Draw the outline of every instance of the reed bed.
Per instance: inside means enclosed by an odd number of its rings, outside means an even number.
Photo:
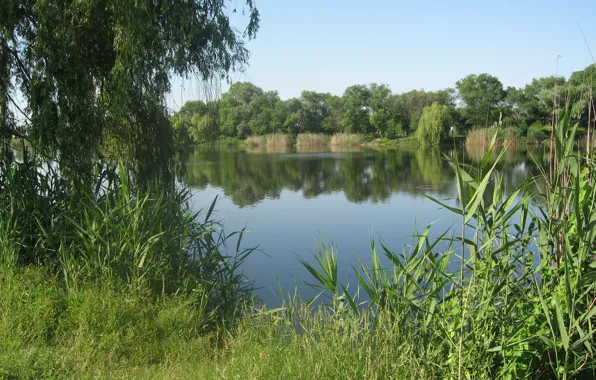
[[[358,145],[361,145],[363,141],[362,136],[356,134],[344,133],[335,134],[331,137],[330,144],[332,146],[341,146],[350,147]]]
[[[266,146],[268,147],[279,146],[288,146],[292,145],[292,140],[290,136],[286,134],[278,133],[273,133],[275,134],[271,134],[264,136],[264,137],[266,141]]]
[[[296,140],[296,146],[324,146],[328,145],[329,139],[328,135],[321,134],[306,133],[297,135]]]
[[[495,139],[494,144],[497,148],[505,146],[506,147],[515,146],[519,140],[518,135],[514,129],[510,128],[501,129],[495,128],[482,128],[469,131],[466,137],[465,145],[469,148],[478,149],[483,149],[486,151],[493,143],[493,138]]]
[[[265,136],[251,136],[247,137],[245,142],[248,146],[252,147],[256,147],[265,146],[267,142],[267,140]]]
[[[466,137],[466,143],[465,141],[466,146],[473,146],[487,148],[491,145],[492,140],[495,135],[496,130],[491,128],[482,128],[478,129],[474,129],[469,131]]]

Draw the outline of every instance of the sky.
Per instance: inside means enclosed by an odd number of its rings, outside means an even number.
[[[488,73],[499,78],[504,86],[522,87],[534,78],[557,74],[567,76],[593,62],[588,45],[596,56],[596,0],[532,1],[527,0],[509,1],[370,0],[366,1],[338,0],[255,0],[261,19],[258,37],[246,44],[252,55],[244,73],[232,73],[232,81],[249,81],[266,90],[276,90],[282,99],[298,97],[304,89],[341,95],[347,87],[356,84],[383,83],[389,85],[395,94],[415,89],[431,91],[453,87],[456,81],[470,74]],[[187,101],[204,98],[203,87],[196,78],[174,78],[168,100],[169,107],[175,111]],[[236,14],[231,20],[242,31],[247,21]],[[225,91],[229,85],[222,83],[219,91]],[[240,7],[244,0],[231,0]]]

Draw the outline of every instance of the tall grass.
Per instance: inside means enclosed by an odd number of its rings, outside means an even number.
[[[68,292],[88,283],[113,281],[132,289],[145,289],[152,294],[191,294],[208,302],[210,310],[231,319],[238,309],[251,295],[251,285],[245,281],[239,271],[241,263],[253,251],[237,248],[232,255],[226,254],[229,240],[237,237],[241,241],[242,233],[225,235],[220,225],[211,219],[215,203],[209,209],[202,212],[192,212],[189,204],[190,194],[187,190],[179,190],[172,184],[168,187],[153,185],[138,189],[130,183],[127,171],[120,165],[119,175],[112,170],[105,170],[97,179],[93,191],[75,193],[71,191],[63,177],[49,165],[43,165],[32,159],[21,163],[2,161],[0,169],[0,263],[9,269],[38,264],[57,274]]]
[[[356,134],[344,133],[339,133],[332,136],[330,141],[330,145],[335,146],[339,146],[350,147],[362,144],[363,141],[361,136]]]
[[[348,292],[349,284],[338,284],[336,253],[324,245],[319,251],[315,266],[303,262],[319,287],[330,296],[329,308],[345,320],[356,319],[369,312],[373,317],[372,326],[388,312],[398,331],[408,331],[408,340],[396,340],[392,343],[419,360],[415,363],[428,378],[593,378],[596,374],[593,342],[596,319],[596,279],[594,270],[596,229],[593,215],[596,208],[596,185],[593,172],[596,167],[592,157],[585,158],[573,151],[576,126],[571,127],[565,114],[555,128],[554,165],[543,169],[543,181],[547,182],[545,194],[527,192],[530,182],[506,194],[500,175],[494,170],[503,153],[490,164],[495,138],[488,147],[488,152],[477,169],[465,167],[455,160],[450,162],[459,194],[456,207],[430,197],[433,201],[456,214],[462,221],[458,229],[444,232],[437,238],[431,238],[430,227],[424,231],[410,251],[394,252],[381,243],[379,252],[376,245],[372,245],[372,267],[361,266],[354,272],[359,290]],[[385,269],[380,257],[381,251],[391,266]],[[493,192],[486,192],[489,181],[496,181]],[[367,294],[365,301],[358,298],[359,292]],[[449,270],[455,262],[460,269]]]
[[[296,146],[324,146],[328,145],[329,138],[327,135],[321,134],[307,133],[302,134],[298,134],[296,138]]]
[[[266,147],[283,146],[287,146],[292,145],[292,141],[290,136],[286,134],[278,133],[273,133],[275,134],[271,134],[264,136],[266,140]]]
[[[246,138],[246,144],[250,147],[256,147],[265,146],[267,141],[265,137],[266,136],[250,136]]]

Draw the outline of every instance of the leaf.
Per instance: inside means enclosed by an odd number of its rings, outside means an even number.
[[[564,322],[563,313],[561,308],[560,299],[559,295],[557,294],[554,299],[555,299],[555,308],[558,326],[562,341],[565,351],[569,351],[569,336]]]

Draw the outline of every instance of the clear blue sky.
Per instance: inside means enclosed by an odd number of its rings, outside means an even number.
[[[261,25],[257,38],[246,45],[252,53],[246,73],[233,74],[234,81],[249,81],[267,90],[277,90],[282,99],[300,96],[302,89],[341,94],[350,84],[387,83],[395,94],[415,89],[435,90],[454,86],[456,81],[471,73],[489,73],[498,77],[504,85],[522,86],[534,78],[555,74],[557,58],[559,54],[558,73],[565,76],[591,63],[592,59],[580,31],[580,26],[592,50],[596,55],[596,0],[528,1],[429,1],[371,0],[367,1],[335,0],[255,0],[261,16]],[[175,110],[185,101],[203,97],[199,86],[194,79],[175,79],[168,103]],[[244,0],[232,0],[241,5]]]

